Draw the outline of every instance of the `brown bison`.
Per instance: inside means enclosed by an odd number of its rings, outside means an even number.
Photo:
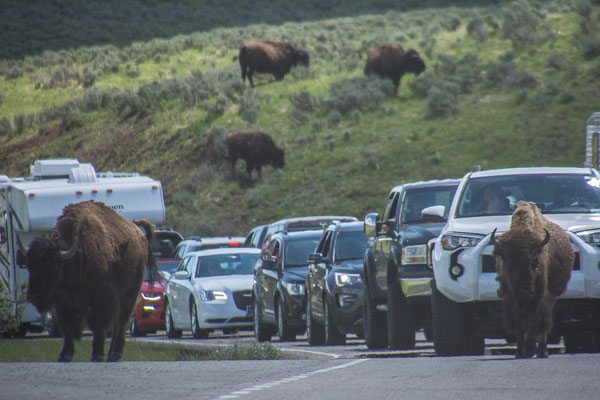
[[[91,361],[104,361],[105,332],[110,328],[112,337],[107,361],[117,361],[121,358],[125,340],[125,331],[139,292],[146,267],[150,269],[150,276],[157,276],[157,267],[149,243],[153,232],[151,224],[144,220],[132,222],[100,202],[88,201],[66,206],[50,233],[50,237],[35,237],[26,252],[26,263],[29,273],[28,299],[41,312],[52,310],[64,337],[64,345],[57,361],[70,362],[74,354],[74,340],[80,340],[84,322],[93,333]]]
[[[284,168],[284,150],[277,147],[270,136],[266,133],[261,131],[240,131],[229,134],[226,138],[226,142],[230,161],[234,169],[238,159],[242,159],[246,161],[246,171],[251,179],[253,169],[256,169],[260,177],[262,165],[269,164],[277,168]]]
[[[245,43],[239,50],[239,61],[242,79],[244,81],[247,74],[251,86],[254,86],[252,77],[255,72],[272,74],[278,80],[283,79],[284,75],[290,71],[291,67],[301,64],[305,66],[309,66],[309,56],[307,52],[303,50],[297,49],[289,42],[277,41],[268,41],[256,40]]]
[[[396,89],[399,87],[400,80],[405,73],[411,72],[417,75],[423,72],[426,68],[425,64],[416,50],[412,49],[405,51],[399,44],[385,43],[368,52],[367,61],[364,70],[364,75],[378,75],[378,76],[391,79]]]
[[[529,358],[535,354],[542,358],[548,357],[547,344],[547,336],[553,326],[553,308],[557,297],[565,291],[570,277],[575,257],[568,237],[561,227],[546,219],[541,213],[534,203],[521,201],[516,204],[509,230],[496,239],[494,230],[491,236],[491,242],[494,246],[494,255],[500,287],[498,293],[503,302],[503,324],[508,334],[516,335],[517,341],[516,358]]]

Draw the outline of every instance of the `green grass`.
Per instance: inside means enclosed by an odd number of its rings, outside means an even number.
[[[234,342],[232,346],[217,347],[213,346],[197,347],[187,347],[176,345],[162,345],[131,341],[127,341],[124,350],[122,361],[189,361],[212,360],[255,360],[278,359],[283,357],[282,351],[270,343],[242,342]],[[11,340],[0,340],[0,362],[55,362],[62,348],[63,340],[41,339],[36,340],[24,339],[13,339]],[[73,358],[74,362],[89,361],[91,356],[91,340],[85,339],[75,343],[75,354]],[[111,341],[107,340],[105,346],[105,353],[108,349]]]
[[[91,25],[66,41],[62,53],[59,40],[49,33],[48,52],[35,51],[36,40],[20,47],[9,41],[2,45],[18,56],[0,61],[0,74],[7,75],[10,68],[21,69],[23,76],[12,80],[0,76],[0,120],[22,114],[32,120],[20,131],[0,138],[0,173],[22,177],[37,158],[72,157],[91,163],[100,171],[137,171],[161,180],[165,189],[168,225],[187,235],[244,235],[253,226],[286,217],[321,214],[350,214],[359,217],[379,209],[392,186],[416,180],[460,177],[478,163],[485,169],[518,166],[579,166],[584,158],[584,121],[596,110],[599,56],[586,56],[581,39],[596,40],[598,29],[585,33],[581,30],[582,18],[572,3],[556,1],[453,2],[453,8],[440,1],[390,3],[324,0],[328,12],[305,6],[290,14],[298,4],[297,0],[253,2],[253,8],[226,1],[211,5],[218,17],[209,23],[201,14],[205,2],[191,1],[169,9],[154,1],[146,5],[130,0],[111,5],[138,25],[114,25],[103,37],[87,18],[101,12],[94,7],[81,4],[69,10]],[[437,84],[462,83],[463,73],[478,73],[469,90],[460,91],[450,103],[454,111],[412,91],[411,84],[423,82],[409,74],[403,78],[397,95],[386,98],[383,105],[373,110],[354,110],[335,124],[327,102],[332,95],[331,86],[361,77],[367,50],[387,40],[399,42],[406,48],[418,48]],[[287,152],[285,170],[264,169],[261,179],[246,180],[242,160],[233,171],[222,155],[213,158],[205,140],[214,125],[231,132],[243,129],[263,129]],[[278,83],[269,76],[255,77],[256,87],[242,86],[236,56],[242,42],[258,38],[290,40],[311,54],[311,67],[295,69]],[[161,93],[153,91],[148,104],[138,108],[110,97],[102,107],[89,111],[82,107],[81,97],[100,89],[122,100],[125,89],[135,101],[138,90],[152,81],[164,88],[176,81],[188,89],[199,82],[189,78],[195,69],[210,77],[203,83],[217,94],[193,103],[180,94],[161,100]],[[33,89],[43,75],[58,67],[95,70],[98,74],[92,88],[84,88],[75,83],[50,89]],[[503,34],[508,14],[516,7],[526,6],[537,18],[538,29],[525,35],[532,43],[513,42]],[[314,111],[303,112],[306,124],[298,124],[290,97],[304,90],[316,99]],[[466,25],[474,19],[497,22],[497,31],[486,25],[487,39],[481,42],[468,35]],[[448,72],[447,60],[475,54],[478,66],[473,70]],[[260,109],[252,123],[240,113],[243,98],[251,98]],[[527,75],[536,82],[535,87],[509,86],[500,79]],[[50,131],[74,114],[81,123],[54,136]],[[70,102],[72,107],[51,119],[43,112]],[[100,71],[105,60],[118,60],[119,72]],[[144,7],[147,22],[142,22],[130,13],[132,7]],[[30,10],[29,5],[12,2],[6,13]],[[593,1],[591,20],[595,25],[600,18],[600,6]],[[222,114],[212,112],[216,99],[226,99]],[[491,81],[487,73],[508,68],[507,74]],[[461,23],[455,31],[444,27],[452,17]],[[139,76],[126,75],[126,64],[139,68]],[[23,37],[35,37],[40,33],[32,25]],[[431,116],[433,106],[448,114],[442,117]],[[373,101],[362,92],[361,107]],[[162,34],[149,35],[155,25]],[[509,32],[525,27],[507,25]],[[180,26],[164,23],[180,19]],[[72,67],[63,60],[73,57]],[[51,33],[53,28],[38,20]]]

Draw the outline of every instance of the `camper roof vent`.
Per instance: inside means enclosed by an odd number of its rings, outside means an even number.
[[[34,164],[30,168],[30,173],[32,178],[37,180],[46,179],[50,179],[69,178],[71,169],[80,166],[79,161],[75,159],[50,159],[46,160],[36,160]]]
[[[69,174],[69,183],[92,183],[97,181],[97,177],[96,172],[93,166],[89,163],[81,164],[74,168],[71,168]]]

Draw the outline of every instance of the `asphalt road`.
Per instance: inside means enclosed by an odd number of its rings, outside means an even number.
[[[282,347],[291,359],[267,361],[186,361],[176,362],[60,363],[0,363],[0,399],[135,399],[161,398],[174,399],[371,399],[461,399],[541,399],[545,400],[577,398],[575,399],[600,399],[600,354],[564,354],[561,345],[552,346],[553,354],[547,359],[514,360],[514,347],[500,342],[486,342],[486,355],[463,357],[436,357],[430,344],[420,336],[414,351],[369,351],[361,340],[350,340],[346,346],[308,346],[305,340],[280,344],[275,337],[273,344]],[[205,340],[195,340],[186,334],[179,342],[186,345],[227,345],[235,341],[253,340],[249,334],[229,336],[214,336]],[[151,335],[141,340],[169,342],[165,335]]]

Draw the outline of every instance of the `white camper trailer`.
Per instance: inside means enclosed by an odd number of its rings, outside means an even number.
[[[145,219],[156,225],[165,221],[166,213],[161,182],[146,176],[141,176],[137,173],[97,173],[91,164],[81,163],[75,159],[37,160],[30,168],[30,176],[23,178],[12,178],[0,174],[0,284],[5,290],[0,292],[9,296],[10,309],[17,317],[19,325],[16,335],[25,335],[27,331],[41,331],[44,327],[43,318],[31,303],[23,303],[25,296],[23,284],[28,281],[28,273],[25,267],[23,254],[19,252],[18,238],[27,246],[34,237],[47,234],[54,225],[67,204],[90,200],[101,201],[128,219]]]

